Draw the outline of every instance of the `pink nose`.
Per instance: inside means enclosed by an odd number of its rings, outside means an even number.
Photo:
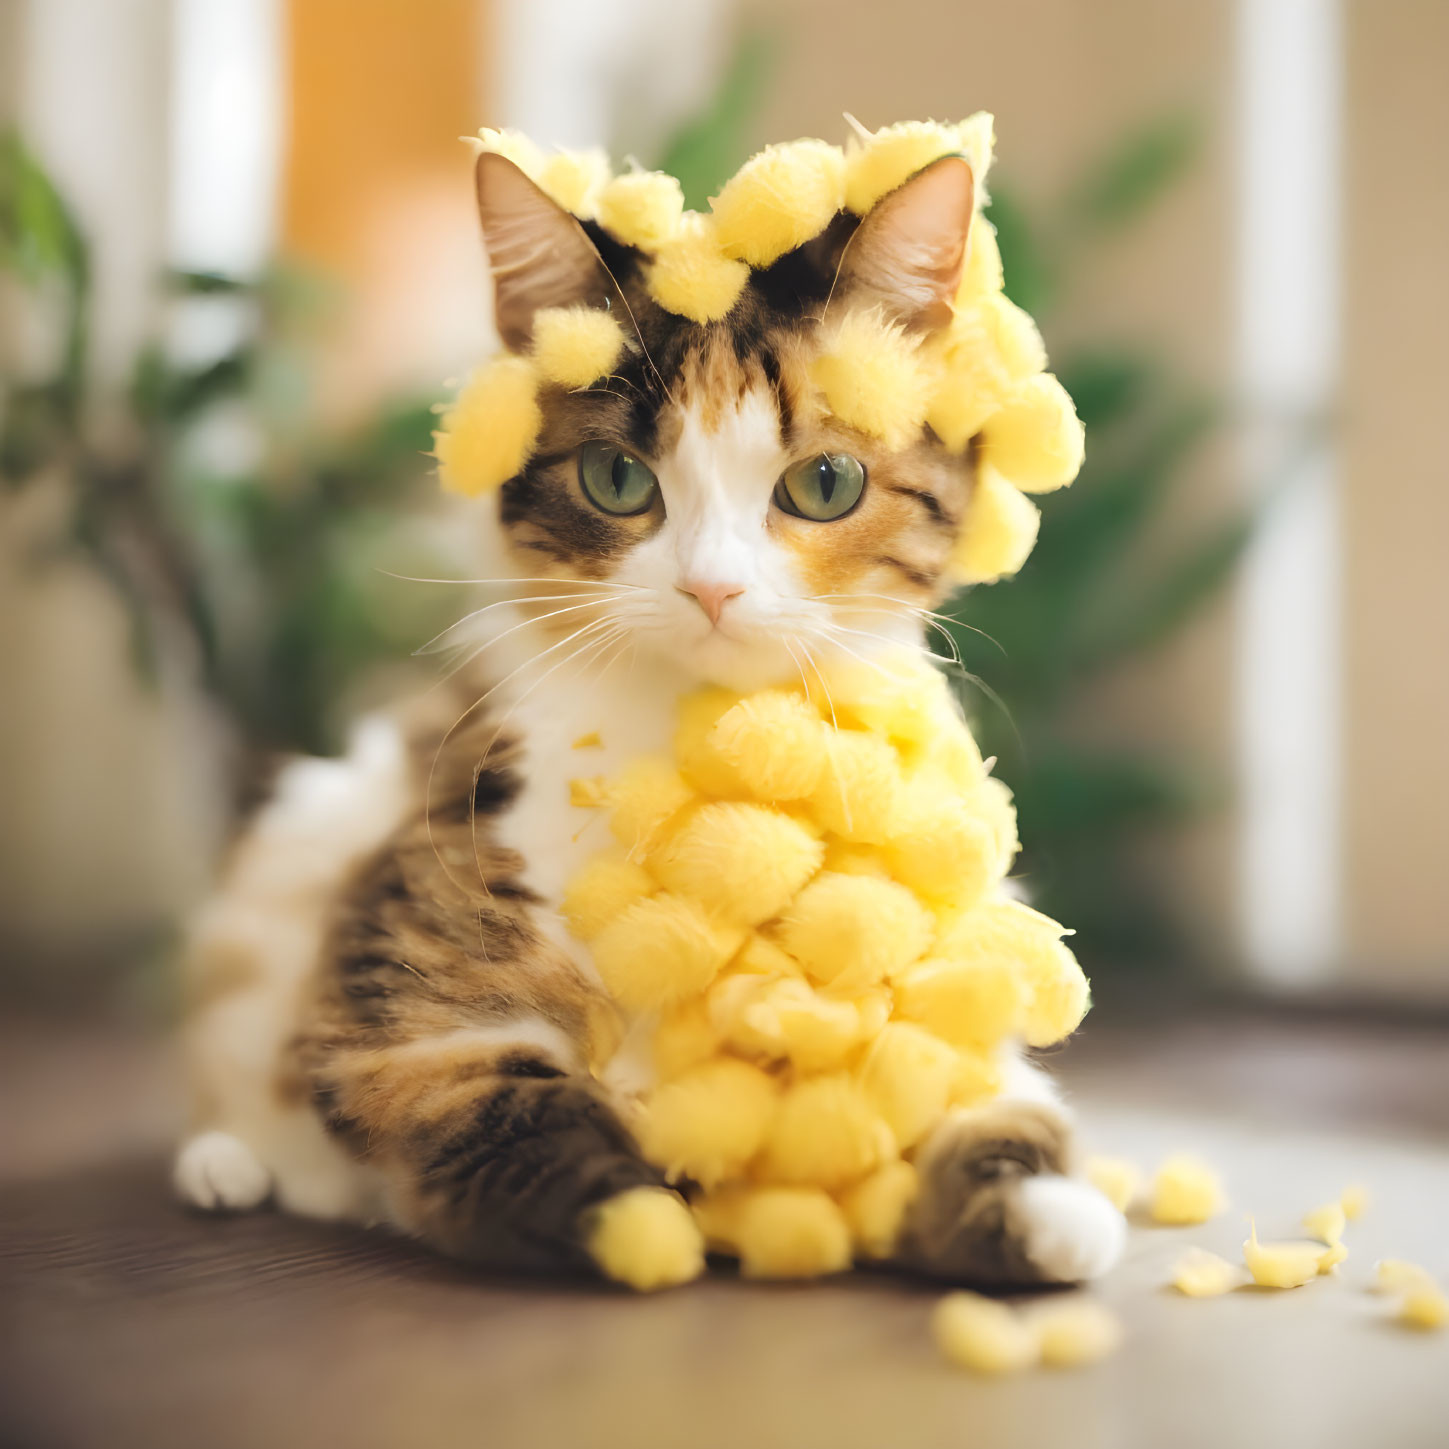
[[[680,592],[694,597],[713,624],[717,625],[724,605],[729,600],[744,594],[744,585],[732,582],[720,582],[687,580],[677,587]]]

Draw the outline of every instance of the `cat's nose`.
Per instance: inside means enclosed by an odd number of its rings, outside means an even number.
[[[676,588],[680,592],[694,597],[713,624],[717,625],[724,605],[729,600],[744,594],[744,585],[739,583],[687,579]]]

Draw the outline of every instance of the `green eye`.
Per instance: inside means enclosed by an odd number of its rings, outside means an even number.
[[[821,454],[791,465],[776,485],[774,501],[784,512],[815,521],[832,521],[848,513],[859,501],[865,485],[865,470],[860,461],[849,454]]]
[[[657,480],[652,470],[636,457],[611,444],[596,441],[583,444],[579,456],[579,474],[582,487],[589,499],[604,512],[620,516],[634,515],[646,511],[651,505],[657,492]]]

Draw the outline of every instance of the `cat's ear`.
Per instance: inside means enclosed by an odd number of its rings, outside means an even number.
[[[579,222],[550,198],[511,161],[497,153],[484,152],[476,159],[475,178],[479,213],[495,291],[495,325],[506,347],[519,351],[531,341],[534,315],[541,309],[579,304],[610,307],[617,289],[613,279]]]
[[[961,156],[946,156],[934,161],[885,196],[867,213],[844,250],[834,296],[845,303],[875,302],[912,329],[928,331],[946,324],[962,273],[973,212],[974,180],[970,164]]]

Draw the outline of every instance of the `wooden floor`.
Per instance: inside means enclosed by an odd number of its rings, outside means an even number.
[[[1449,1444],[1449,1334],[1418,1336],[1387,1321],[1385,1303],[1365,1290],[1374,1258],[1406,1255],[1449,1277],[1449,1030],[1374,1026],[1197,1010],[1154,1024],[1103,1008],[1058,1066],[1074,1089],[1091,1145],[1151,1163],[1168,1150],[1191,1147],[1212,1159],[1228,1179],[1236,1210],[1199,1230],[1135,1227],[1127,1262],[1099,1291],[1128,1326],[1123,1352],[1098,1368],[985,1383],[939,1361],[926,1328],[937,1290],[869,1274],[803,1287],[750,1286],[726,1274],[676,1293],[641,1299],[594,1286],[483,1279],[383,1236],[259,1215],[209,1220],[180,1211],[166,1192],[163,1151],[174,1102],[165,1055],[142,1037],[16,1022],[0,1033],[0,1446],[28,1449],[282,1449],[462,1446],[730,1446],[1070,1446],[1074,1449],[1310,1449],[1428,1449]],[[1266,1234],[1290,1235],[1300,1214],[1353,1179],[1368,1182],[1375,1196],[1339,1276],[1286,1295],[1247,1290],[1214,1301],[1188,1302],[1161,1287],[1175,1256],[1194,1242],[1236,1258],[1250,1209]]]

